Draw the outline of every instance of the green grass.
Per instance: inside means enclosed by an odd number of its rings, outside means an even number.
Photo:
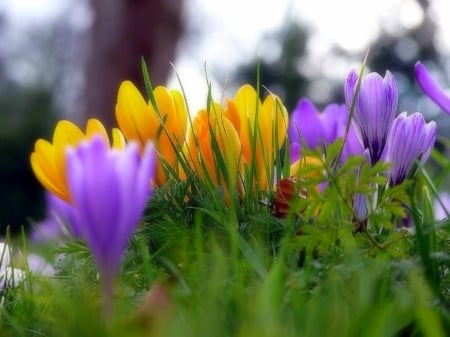
[[[351,212],[345,203],[354,190],[345,172],[337,171],[321,199],[310,202],[302,213],[292,214],[285,219],[273,217],[268,206],[258,200],[242,202],[236,209],[223,205],[221,190],[212,190],[193,175],[185,182],[172,182],[155,192],[148,205],[145,220],[129,243],[117,284],[112,318],[105,318],[102,313],[101,292],[95,265],[84,243],[68,241],[64,246],[32,247],[23,242],[14,243],[15,249],[49,251],[59,256],[55,263],[57,274],[52,277],[39,277],[30,274],[26,282],[2,292],[3,306],[0,315],[0,335],[9,336],[337,336],[445,336],[449,328],[449,220],[437,223],[432,220],[421,178],[414,184],[408,183],[392,193],[384,193],[369,217],[381,230],[356,231]],[[391,222],[396,217],[395,201],[398,195],[409,200],[416,232],[397,229]],[[163,298],[168,298],[168,306],[152,300],[145,311],[141,305],[154,284],[163,286]],[[314,217],[311,210],[320,203],[326,215]],[[363,181],[371,181],[370,174],[378,176],[378,170],[366,169]],[[350,170],[344,166],[340,170]]]

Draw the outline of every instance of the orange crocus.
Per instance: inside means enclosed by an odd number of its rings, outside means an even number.
[[[254,167],[255,173],[254,178],[254,182],[259,190],[267,190],[273,181],[274,173],[274,161],[278,153],[286,138],[288,124],[289,120],[287,111],[280,99],[275,94],[269,94],[262,103],[254,88],[248,84],[242,86],[235,95],[234,99],[228,101],[225,115],[233,124],[239,135],[242,146],[243,165],[249,168]]]
[[[223,110],[219,104],[212,103],[209,110],[203,109],[198,112],[193,120],[192,125],[188,133],[187,142],[183,152],[189,165],[194,172],[214,186],[221,186],[224,188],[225,198],[229,200],[229,189],[237,189],[239,173],[241,146],[239,137],[232,123],[223,114]]]

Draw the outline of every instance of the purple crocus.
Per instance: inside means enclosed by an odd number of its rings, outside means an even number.
[[[345,136],[346,125],[348,116],[348,111],[345,105],[334,104],[330,104],[324,108],[323,112],[320,112],[313,103],[307,98],[301,98],[291,116],[288,131],[290,143],[290,149],[291,163],[296,162],[300,157],[302,145],[306,145],[309,149],[314,149],[323,144],[330,144],[338,139]],[[343,157],[353,154],[362,154],[362,149],[355,137],[355,133],[351,125],[347,138],[347,142],[344,146]]]
[[[31,240],[35,242],[45,242],[51,240],[56,240],[60,239],[67,234],[69,234],[76,238],[80,238],[80,229],[76,211],[73,206],[58,197],[52,193],[47,192],[46,198],[47,210],[46,218],[38,223],[31,234]]]
[[[405,180],[413,166],[415,161],[420,158],[419,164],[422,165],[426,162],[433,148],[436,138],[436,123],[433,121],[426,123],[422,114],[417,112],[407,116],[405,111],[395,118],[389,134],[388,141],[387,158],[391,165],[389,172],[389,184],[392,186],[399,184]]]
[[[420,87],[423,92],[444,111],[450,115],[450,97],[440,86],[431,75],[425,66],[419,61],[415,65],[414,71],[416,80]]]
[[[97,264],[103,285],[105,305],[105,310],[109,311],[113,293],[114,279],[119,269],[122,255],[126,247],[128,239],[138,224],[151,192],[150,183],[154,176],[156,167],[154,146],[149,142],[140,157],[138,144],[129,143],[124,150],[110,149],[101,136],[94,136],[91,140],[81,142],[77,148],[69,148],[67,152],[67,177],[70,192],[74,206],[78,213],[81,236],[85,238]]]
[[[372,165],[379,161],[382,157],[390,128],[395,118],[398,100],[398,89],[393,75],[388,71],[383,79],[378,73],[370,73],[361,81],[361,85],[355,99],[356,99],[354,107],[353,120],[356,132],[364,148],[369,150]],[[345,97],[347,105],[350,110],[356,92],[359,76],[355,71],[351,71],[347,79],[345,86]]]
[[[296,108],[291,116],[288,128],[288,133],[291,144],[295,144],[293,149],[301,149],[302,144],[306,145],[308,148],[313,149],[317,148],[326,137],[322,119],[320,116],[318,111],[314,104],[307,98],[301,98],[298,103]],[[291,154],[291,161],[293,162],[299,159],[300,154],[295,152]]]

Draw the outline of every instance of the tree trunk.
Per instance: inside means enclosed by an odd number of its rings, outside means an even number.
[[[85,78],[85,92],[78,119],[83,124],[90,117],[99,118],[108,129],[116,125],[114,110],[118,87],[123,80],[128,79],[134,82],[140,89],[144,90],[143,80],[140,63],[141,56],[145,58],[153,85],[164,84],[170,71],[170,62],[174,60],[176,44],[183,31],[182,14],[182,0],[90,0],[94,16],[94,20],[89,36]]]

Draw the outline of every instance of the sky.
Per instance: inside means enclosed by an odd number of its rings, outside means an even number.
[[[376,38],[382,27],[392,32],[413,28],[421,23],[424,17],[422,10],[413,0],[304,0],[300,1],[280,0],[260,0],[256,9],[254,1],[232,0],[224,1],[190,0],[186,15],[190,22],[190,28],[201,37],[195,44],[194,50],[187,42],[181,43],[179,56],[175,63],[176,72],[185,88],[196,88],[186,92],[189,103],[195,108],[204,106],[207,89],[205,82],[205,70],[221,67],[222,73],[231,73],[235,65],[246,59],[253,59],[259,55],[269,58],[274,57],[279,50],[268,44],[264,36],[280,28],[286,20],[298,20],[309,25],[313,30],[306,49],[312,54],[311,67],[305,67],[305,71],[323,71],[332,76],[344,79],[350,69],[358,66],[371,42]],[[438,35],[442,53],[450,53],[450,26],[444,13],[450,13],[450,0],[433,0],[431,7],[432,14],[443,34]],[[346,50],[360,55],[359,63],[349,64],[329,59],[333,43]],[[227,80],[222,78],[222,83],[216,83],[213,78],[212,84],[214,97],[220,97]],[[178,78],[174,73],[169,82],[169,86],[177,86]],[[315,69],[319,64],[322,69]]]
[[[345,78],[351,64],[340,64],[336,62],[327,62],[328,53],[333,43],[349,51],[362,55],[379,32],[381,27],[389,31],[395,31],[412,28],[421,23],[423,16],[421,9],[411,0],[282,0],[261,0],[257,1],[243,0],[185,0],[185,15],[190,33],[189,38],[180,42],[177,59],[173,60],[175,70],[168,82],[169,87],[179,87],[177,73],[185,89],[191,111],[195,111],[205,105],[207,88],[205,78],[205,73],[220,66],[222,73],[231,73],[236,64],[259,55],[270,58],[276,56],[279,50],[265,40],[264,36],[277,30],[287,20],[299,20],[310,25],[312,32],[307,48],[312,56],[311,65],[320,65],[320,70],[339,78]],[[57,19],[71,5],[71,15],[67,19],[73,27],[80,30],[87,29],[92,19],[83,1],[63,0],[0,0],[0,11],[5,12],[18,31],[30,25],[45,21]],[[432,0],[432,14],[442,32],[438,36],[441,52],[450,54],[450,27],[446,13],[450,13],[450,0]],[[225,86],[226,79],[221,79],[222,84],[211,77],[214,97],[220,97]],[[312,66],[305,70],[318,71]]]

